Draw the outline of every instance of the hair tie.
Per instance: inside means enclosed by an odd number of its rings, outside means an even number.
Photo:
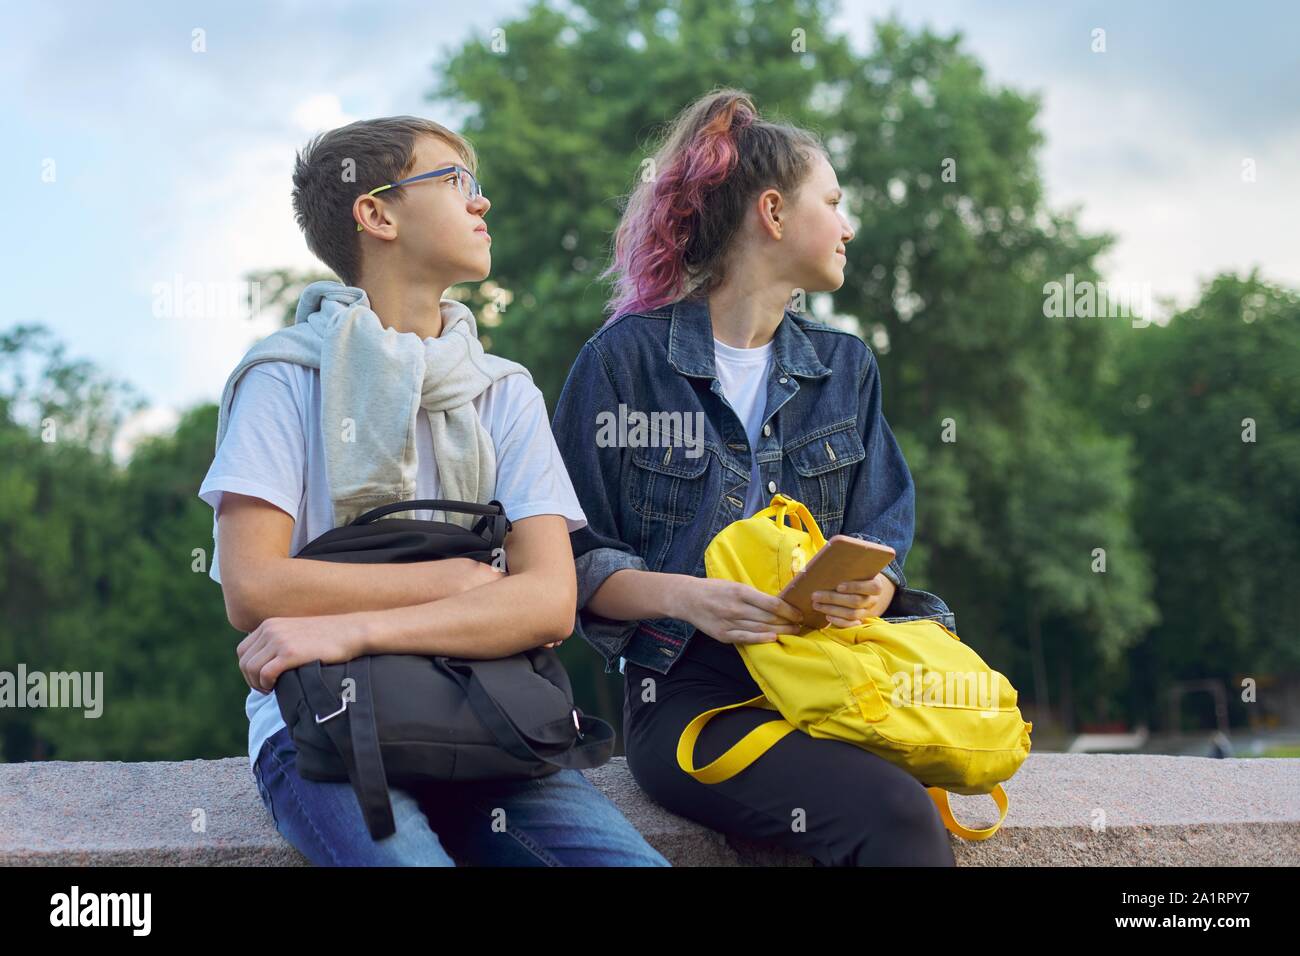
[[[756,119],[755,115],[745,104],[739,104],[733,115],[732,132],[750,127]]]

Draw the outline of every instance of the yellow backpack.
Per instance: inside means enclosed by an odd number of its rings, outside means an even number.
[[[893,622],[872,616],[853,628],[829,626],[795,635],[779,635],[776,642],[734,645],[763,693],[752,699],[706,711],[688,723],[678,742],[677,757],[680,768],[705,784],[721,782],[742,771],[787,734],[797,729],[815,737],[843,740],[870,751],[908,771],[925,785],[948,830],[969,841],[992,837],[1006,817],[1008,801],[1001,783],[1014,775],[1029,753],[1032,724],[1022,720],[1014,687],[955,634],[935,619]],[[826,542],[805,505],[778,493],[767,508],[720,531],[705,552],[706,576],[742,582],[775,596]],[[778,711],[782,718],[761,724],[706,767],[694,767],[694,746],[704,726],[716,713],[745,705]],[[961,826],[952,815],[947,793],[991,794],[1000,812],[997,824],[978,831]]]

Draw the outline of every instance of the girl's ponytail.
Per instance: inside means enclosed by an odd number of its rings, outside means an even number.
[[[768,185],[792,192],[806,171],[811,149],[823,149],[810,132],[761,121],[749,96],[740,90],[725,89],[707,95],[686,108],[672,124],[653,161],[650,180],[637,184],[615,237],[613,262],[601,277],[615,276],[615,292],[606,308],[610,321],[623,313],[649,310],[680,298],[688,287],[718,279],[721,255],[739,226],[746,201]]]

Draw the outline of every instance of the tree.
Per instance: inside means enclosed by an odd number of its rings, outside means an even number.
[[[830,29],[828,5],[810,0],[744,2],[583,0],[564,12],[539,3],[502,28],[505,44],[470,40],[438,67],[435,97],[454,100],[469,112],[462,128],[478,149],[484,188],[494,204],[493,280],[512,297],[491,333],[494,350],[525,363],[552,405],[582,343],[600,325],[607,289],[596,277],[606,261],[622,198],[640,172],[651,135],[692,99],[718,84],[746,87],[768,111],[800,123],[818,118],[810,105],[818,88],[849,70],[854,63],[846,41]]]
[[[1168,326],[1131,329],[1119,369],[1119,386],[1096,403],[1111,427],[1131,435],[1137,460],[1135,510],[1140,537],[1156,568],[1155,593],[1163,618],[1135,650],[1135,678],[1145,700],[1161,701],[1171,680],[1218,676],[1230,683],[1230,701],[1242,678],[1294,672],[1300,663],[1300,650],[1290,638],[1299,605],[1294,582],[1300,561],[1300,296],[1252,275],[1221,275],[1204,287],[1198,303],[1173,317]]]

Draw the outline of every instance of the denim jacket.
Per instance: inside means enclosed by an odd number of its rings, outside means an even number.
[[[937,618],[955,632],[955,616],[937,595],[907,587],[903,566],[914,533],[914,487],[909,469],[882,412],[881,388],[874,354],[859,337],[786,311],[775,333],[764,420],[758,447],[751,450],[743,424],[724,398],[715,370],[712,327],[706,298],[688,298],[650,311],[623,315],[593,334],[582,348],[570,372],[555,411],[552,428],[588,523],[571,535],[578,578],[577,633],[603,656],[608,674],[620,658],[666,674],[694,634],[694,626],[674,618],[617,622],[593,613],[584,606],[609,575],[624,568],[704,576],[704,551],[714,535],[741,517],[755,455],[766,501],[778,491],[807,504],[825,537],[840,533],[891,546],[897,554],[883,573],[897,586],[886,619]],[[636,429],[638,412],[643,423],[657,415],[656,427]]]

